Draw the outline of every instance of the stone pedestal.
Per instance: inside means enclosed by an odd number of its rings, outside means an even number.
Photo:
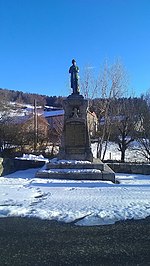
[[[85,98],[81,95],[77,94],[73,94],[68,96],[66,100],[64,100],[63,105],[64,110],[65,112],[64,123],[64,127],[63,132],[62,141],[59,154],[58,157],[59,159],[74,160],[87,160],[92,162],[93,161],[93,157],[90,146],[90,140],[88,126],[87,120],[87,116],[88,100],[84,99]]]

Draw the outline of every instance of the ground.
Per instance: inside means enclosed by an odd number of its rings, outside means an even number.
[[[32,218],[0,218],[0,266],[37,266],[70,265],[99,265],[137,265],[146,266],[150,265],[150,255],[149,251],[150,239],[150,219],[148,218],[143,220],[133,221],[133,220],[121,222],[111,225],[88,227],[75,226],[71,224],[64,224],[53,221],[43,220]]]

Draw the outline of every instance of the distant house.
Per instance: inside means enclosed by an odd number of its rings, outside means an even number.
[[[53,133],[60,135],[61,135],[63,129],[64,117],[64,111],[63,109],[59,109],[59,110],[48,111],[44,111],[44,116],[47,120],[49,124],[51,130],[53,130]],[[89,109],[87,113],[87,118],[88,126],[90,134],[91,137],[95,136],[96,131],[97,133],[98,120],[96,114],[94,112],[90,112]]]
[[[62,132],[63,128],[64,118],[64,110],[62,109],[58,109],[60,110],[44,111],[44,117],[47,121],[49,125],[50,135],[50,139],[51,139],[56,142],[60,142]]]
[[[96,112],[90,112],[88,109],[87,116],[88,127],[89,129],[90,137],[94,137],[96,134],[98,127],[98,119],[95,113]]]
[[[24,129],[26,132],[33,131],[34,131],[35,127],[35,118],[34,114],[30,114],[32,115],[18,116],[11,117],[9,120],[9,123],[16,125],[21,125],[23,130]],[[37,126],[38,130],[42,131],[45,134],[47,134],[48,129],[48,125],[49,126],[47,121],[43,116],[39,115],[37,115]]]
[[[59,109],[59,110],[48,111],[44,111],[44,116],[47,121],[49,124],[49,126],[57,131],[58,128],[61,123],[63,126],[64,118],[64,111],[63,109]]]
[[[10,117],[7,122],[8,123],[9,121],[9,124],[14,130],[18,136],[18,142],[19,140],[25,144],[29,144],[30,141],[33,142],[34,138],[35,133],[36,134],[38,142],[40,142],[47,139],[49,132],[49,125],[47,121],[43,116],[39,115],[37,115],[36,120],[35,122],[35,118],[34,114],[30,114],[32,115],[18,116]]]
[[[110,123],[115,125],[116,123],[120,123],[125,121],[127,117],[124,115],[118,115],[114,116],[108,116],[106,120],[105,117],[101,117],[99,121],[100,121],[99,124],[100,126],[104,126],[106,121],[110,121]],[[140,117],[139,119],[138,117],[134,115],[132,118],[134,118],[134,129],[139,132],[143,132],[144,128],[143,127],[143,118]]]
[[[106,120],[105,117],[101,117],[100,119],[100,123],[99,123],[102,127],[105,123],[105,120],[106,122],[108,118],[110,122],[111,120],[111,124],[112,123],[120,122],[119,123],[122,121],[124,121],[125,117],[126,116],[121,115],[118,115],[114,116],[108,116]]]

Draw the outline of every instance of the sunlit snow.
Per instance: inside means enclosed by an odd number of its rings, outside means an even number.
[[[57,220],[67,222],[75,222],[75,224],[85,226],[110,224],[120,220],[131,219],[137,219],[144,218],[150,215],[150,176],[122,174],[116,174],[116,178],[121,184],[114,184],[108,181],[85,181],[63,180],[57,180],[37,178],[34,177],[37,169],[30,169],[23,171],[18,171],[12,174],[6,176],[0,177],[0,217],[18,216],[29,217],[38,217],[42,219]]]

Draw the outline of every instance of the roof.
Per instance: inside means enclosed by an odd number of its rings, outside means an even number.
[[[64,114],[64,110],[62,109],[58,110],[52,111],[44,111],[44,117],[50,117],[59,116],[63,116]]]
[[[28,115],[26,116],[18,116],[8,117],[6,121],[8,122],[6,123],[17,124],[23,124],[33,117],[34,116],[29,115],[31,116]]]
[[[19,116],[8,117],[6,121],[8,122],[6,123],[10,123],[15,125],[16,124],[23,124],[27,122],[28,121],[32,121],[34,117],[34,116],[33,114],[29,114],[31,115]],[[48,124],[46,120],[43,116],[38,115],[38,121],[40,120],[44,120],[46,124],[47,123]]]

